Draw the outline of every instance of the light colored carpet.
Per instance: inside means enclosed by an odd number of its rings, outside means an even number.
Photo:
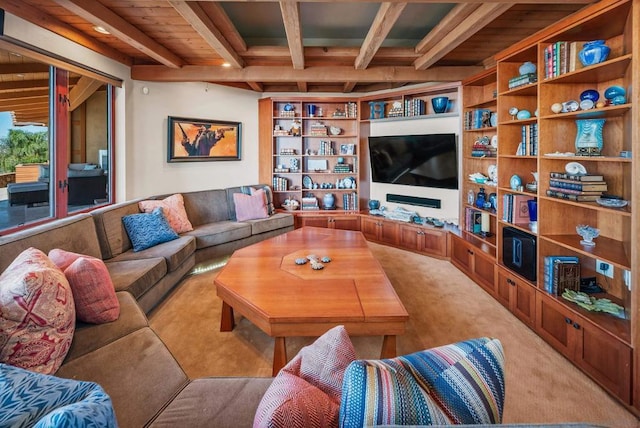
[[[581,422],[613,427],[639,427],[637,418],[552,348],[467,277],[448,262],[430,258],[390,247],[369,243],[370,248],[383,267],[410,315],[406,334],[397,338],[398,355],[484,335],[501,339],[506,354],[506,398],[503,423],[546,423]],[[150,324],[170,349],[190,378],[210,376],[270,376],[274,341],[245,319],[237,317],[235,331],[223,333],[219,331],[221,301],[216,297],[213,283],[217,270],[188,277],[150,316]],[[379,358],[381,338],[353,337],[353,341],[359,358]],[[314,338],[287,339],[287,351],[290,359],[302,347],[312,342]]]

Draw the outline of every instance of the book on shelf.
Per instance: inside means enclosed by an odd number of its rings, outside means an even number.
[[[595,201],[600,198],[601,198],[602,192],[592,192],[595,194],[579,194],[565,193],[564,189],[557,190],[549,189],[546,194],[551,197],[580,202],[591,202]]]
[[[579,258],[575,256],[545,256],[543,269],[544,277],[544,290],[550,294],[555,295],[560,295],[566,288],[579,291],[580,281],[580,269]]]
[[[529,223],[530,219],[529,216],[528,201],[532,199],[532,197],[526,195],[510,194],[505,194],[503,197],[503,201],[502,208],[503,206],[502,220],[514,224],[524,224]]]
[[[572,72],[577,70],[583,68],[582,62],[579,59],[579,53],[584,46],[585,41],[574,41],[569,43],[569,48],[568,59],[569,61],[568,72]]]
[[[549,176],[553,179],[561,179],[574,181],[587,182],[604,182],[604,177],[601,175],[592,174],[582,175],[577,175],[569,174],[561,172],[551,172]]]
[[[608,187],[606,181],[579,182],[574,180],[559,179],[550,179],[549,183],[551,187],[562,189],[566,189],[580,191],[607,191]]]

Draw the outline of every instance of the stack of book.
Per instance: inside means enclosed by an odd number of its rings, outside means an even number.
[[[354,193],[346,194],[348,193],[343,194],[343,208],[344,210],[348,210],[357,211],[358,209],[358,197],[357,193],[353,192]]]
[[[532,83],[537,82],[537,77],[536,73],[529,73],[521,75],[509,79],[508,84],[508,89],[512,89]]]
[[[345,104],[345,109],[346,117],[351,118],[357,118],[358,112],[358,110],[357,103],[353,102],[349,102]]]
[[[404,102],[404,115],[408,117],[417,116],[426,114],[426,105],[424,100],[417,98],[413,99],[406,99]]]
[[[476,234],[480,234],[482,230],[481,226],[481,222],[482,212],[478,210],[467,207],[465,210],[465,222],[466,230]]]
[[[311,196],[307,196],[302,198],[302,210],[318,210],[319,208],[318,201],[316,197]]]
[[[581,175],[575,175],[559,172],[550,172],[550,186],[547,192],[547,196],[576,201],[580,202],[595,201],[602,196],[602,194],[608,190],[607,184],[602,175],[591,174]]]
[[[324,125],[320,123],[315,123],[317,124],[312,124],[310,128],[310,135],[313,136],[327,136],[327,127]]]
[[[489,144],[484,144],[479,141],[474,142],[472,149],[471,156],[474,157],[496,157],[497,153],[497,148],[492,146]]]
[[[562,74],[575,71],[583,67],[578,54],[583,47],[585,42],[581,41],[566,42],[565,40],[549,44],[545,49],[544,54],[544,61],[545,79],[549,78],[556,77]]]
[[[487,127],[491,125],[486,119],[491,117],[491,110],[487,109],[473,109],[475,110],[466,111],[464,117],[464,130],[477,129]]]
[[[275,191],[287,191],[288,189],[288,179],[287,179],[283,177],[274,176],[272,182],[274,192]]]
[[[580,287],[580,265],[578,257],[572,256],[546,256],[544,259],[544,290],[553,295],[558,296],[562,294],[565,289],[579,291]]]
[[[532,199],[532,197],[525,195],[507,193],[503,195],[502,212],[502,220],[514,224],[528,224],[530,221],[528,205],[528,201]]]

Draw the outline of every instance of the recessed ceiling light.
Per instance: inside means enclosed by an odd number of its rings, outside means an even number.
[[[19,73],[15,75],[17,76],[15,77],[21,78],[25,77],[25,75],[21,73]]]
[[[101,26],[95,26],[93,27],[95,31],[100,33],[103,34],[110,34],[110,32],[103,27]]]
[[[224,67],[228,67],[227,68],[231,66],[231,64],[227,62],[226,62],[222,63],[223,68]]]

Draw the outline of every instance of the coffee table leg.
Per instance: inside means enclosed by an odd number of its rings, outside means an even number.
[[[388,358],[392,358],[396,357],[396,335],[385,335],[383,341],[381,353],[381,358],[383,359]]]
[[[225,302],[223,300],[221,315],[220,332],[232,331],[235,325],[234,320],[233,308]]]
[[[273,363],[272,372],[272,376],[276,376],[279,371],[286,365],[287,361],[286,348],[285,337],[275,337],[274,350]]]

